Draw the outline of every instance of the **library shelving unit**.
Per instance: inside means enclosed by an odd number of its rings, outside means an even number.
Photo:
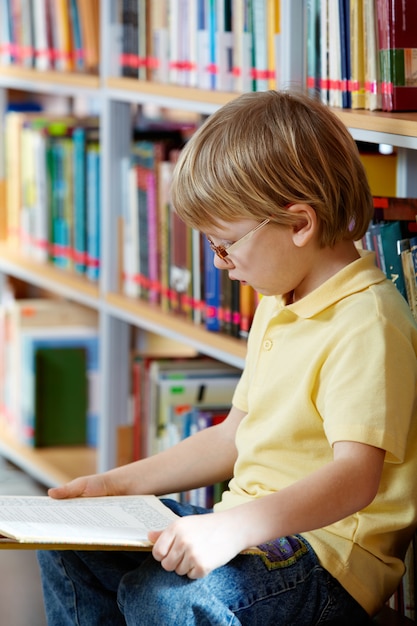
[[[7,276],[13,276],[31,284],[95,309],[99,315],[100,351],[100,419],[99,442],[96,450],[86,448],[30,449],[16,443],[7,434],[0,431],[0,452],[46,485],[58,484],[76,475],[109,469],[116,463],[116,437],[118,427],[123,425],[128,414],[129,358],[129,340],[131,326],[190,345],[201,353],[238,367],[243,367],[246,346],[243,341],[220,334],[210,333],[203,328],[174,315],[165,313],[148,303],[122,296],[119,289],[117,225],[117,208],[120,204],[121,184],[120,159],[128,154],[131,140],[131,106],[151,103],[163,108],[190,111],[207,116],[238,94],[214,92],[119,77],[112,70],[112,34],[111,21],[113,0],[101,0],[101,54],[99,76],[42,72],[14,67],[0,67],[0,131],[9,88],[31,93],[57,94],[70,99],[78,96],[94,100],[99,110],[100,122],[102,199],[101,214],[101,273],[98,285],[48,265],[37,264],[9,248],[5,242],[0,242],[0,295]],[[405,114],[342,110],[335,111],[351,131],[355,139],[395,145],[399,150],[398,195],[417,196],[417,177],[411,174],[417,160],[417,113]],[[0,180],[4,174],[4,164],[0,158]]]

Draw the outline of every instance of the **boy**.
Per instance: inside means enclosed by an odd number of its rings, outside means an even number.
[[[342,123],[321,103],[293,93],[268,92],[244,94],[212,115],[187,144],[177,166],[172,188],[172,201],[180,217],[209,237],[216,266],[228,272],[230,279],[250,284],[262,294],[249,337],[246,364],[227,420],[158,455],[102,474],[80,478],[49,492],[56,498],[143,493],[163,494],[207,485],[233,476],[222,500],[213,513],[170,504],[183,517],[163,531],[149,533],[154,544],[152,556],[129,552],[43,552],[39,554],[49,624],[149,624],[198,625],[366,623],[396,588],[404,571],[403,558],[417,521],[416,328],[405,300],[375,265],[372,254],[360,254],[353,243],[364,235],[373,212],[369,187],[354,142]]]

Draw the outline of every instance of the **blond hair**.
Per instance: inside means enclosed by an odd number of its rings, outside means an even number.
[[[172,203],[179,216],[192,227],[203,231],[222,221],[228,222],[247,218],[261,220],[268,217],[276,223],[290,226],[295,222],[285,207],[294,203],[305,203],[311,205],[317,213],[320,230],[320,245],[331,246],[342,239],[359,240],[365,233],[373,214],[372,198],[365,172],[355,142],[344,125],[331,110],[319,101],[302,94],[287,92],[268,91],[242,94],[211,115],[193,136],[182,151],[175,169],[171,190]]]

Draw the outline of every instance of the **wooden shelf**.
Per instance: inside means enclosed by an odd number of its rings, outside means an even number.
[[[333,112],[340,118],[347,127],[359,129],[369,132],[370,131],[398,135],[406,137],[417,137],[417,112],[395,113],[376,111],[345,109],[333,108]]]
[[[159,98],[167,98],[178,99],[179,102],[189,101],[193,101],[197,103],[203,103],[208,102],[212,104],[220,106],[237,97],[239,93],[203,90],[196,88],[160,83],[149,81],[143,81],[130,78],[114,77],[106,80],[105,86],[110,89],[122,92],[130,92],[131,95],[135,93],[142,99],[144,95],[150,95]]]
[[[106,303],[118,317],[124,318],[131,323],[140,325],[143,329],[190,344],[198,350],[207,355],[220,359],[238,367],[242,367],[246,353],[246,342],[222,333],[208,332],[203,326],[194,324],[188,319],[162,311],[159,307],[140,300],[136,300],[116,293],[109,293],[106,297]]]
[[[28,257],[23,256],[19,251],[3,243],[0,246],[0,270],[28,282],[40,287],[52,290],[64,296],[72,298],[78,301],[94,307],[98,306],[99,293],[99,289],[98,285],[89,281],[73,272],[60,269],[50,264],[39,263]]]
[[[98,76],[89,74],[48,71],[41,71],[20,67],[15,65],[5,66],[0,66],[0,83],[6,83],[9,87],[27,89],[37,91],[45,90],[49,92],[58,86],[59,89],[67,89],[70,96],[72,92],[96,90],[100,87],[100,80]]]
[[[27,472],[34,478],[47,487],[60,485],[78,476],[96,473],[96,449],[80,446],[68,447],[34,448],[23,445],[16,441],[4,423],[0,419],[0,454],[14,463]]]

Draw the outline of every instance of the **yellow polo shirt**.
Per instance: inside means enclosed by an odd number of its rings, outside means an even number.
[[[304,533],[324,566],[370,614],[374,613],[396,588],[404,571],[402,558],[417,522],[417,413],[416,392],[417,370],[417,328],[407,305],[394,286],[375,265],[373,254],[365,253],[360,259],[352,263],[300,301],[285,307],[282,297],[265,297],[261,299],[250,334],[246,364],[234,396],[233,404],[247,413],[238,430],[236,440],[238,455],[233,478],[216,510],[222,510],[277,491],[301,479],[332,460],[334,442],[343,440],[360,442],[385,449],[386,457],[379,492],[372,503],[358,513],[322,529]]]

